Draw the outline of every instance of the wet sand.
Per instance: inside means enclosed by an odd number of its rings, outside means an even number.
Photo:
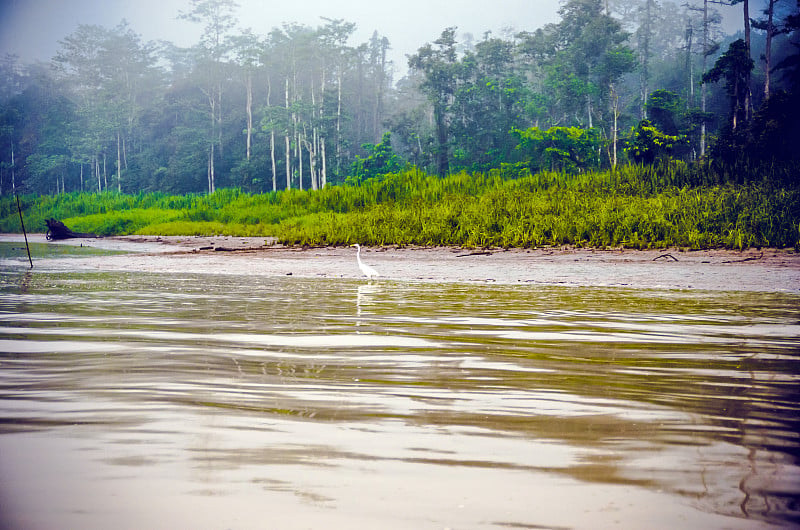
[[[520,284],[784,292],[800,292],[800,255],[792,249],[751,249],[744,251],[716,250],[688,251],[681,249],[639,250],[619,249],[541,248],[533,249],[471,249],[438,247],[432,248],[387,246],[362,249],[362,260],[377,269],[381,276],[378,281],[489,282],[507,284]],[[355,249],[347,247],[284,247],[264,238],[123,236],[93,239],[75,239],[49,243],[56,245],[90,246],[95,248],[129,252],[124,254],[78,258],[56,258],[48,261],[48,266],[96,270],[238,274],[268,276],[362,278],[355,260]],[[23,241],[22,235],[0,235],[0,241]],[[47,243],[42,234],[31,234],[29,242]]]

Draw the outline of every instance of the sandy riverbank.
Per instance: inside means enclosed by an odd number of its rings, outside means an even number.
[[[527,249],[481,249],[398,247],[363,248],[362,259],[380,271],[381,280],[461,282],[493,282],[507,284],[528,284],[657,288],[800,292],[800,255],[793,250],[751,249],[743,252],[723,250],[686,251],[677,249],[647,250],[553,248]],[[361,277],[355,261],[355,250],[347,247],[311,248],[289,248],[273,244],[263,238],[125,236],[95,239],[77,239],[48,243],[62,245],[79,245],[130,252],[118,255],[48,260],[50,266],[100,270],[125,270],[179,273],[219,273],[276,276],[355,278]],[[22,235],[0,235],[0,242],[22,242]],[[47,243],[42,234],[28,236],[32,243]]]

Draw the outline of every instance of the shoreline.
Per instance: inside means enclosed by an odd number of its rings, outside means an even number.
[[[367,247],[362,250],[361,259],[377,269],[382,276],[377,281],[385,280],[611,287],[783,292],[800,293],[800,254],[791,249],[705,250],[666,249],[650,250],[574,248],[570,247],[525,249],[469,249],[454,247],[400,247],[393,246]],[[318,278],[363,278],[355,263],[355,249],[347,247],[287,247],[275,244],[263,237],[199,236],[116,236],[102,238],[72,239],[48,242],[42,234],[28,234],[29,243],[81,246],[127,253],[103,256],[48,258],[48,266],[77,269],[210,274],[226,273],[260,276],[288,276]],[[0,242],[24,242],[23,234],[1,234]]]

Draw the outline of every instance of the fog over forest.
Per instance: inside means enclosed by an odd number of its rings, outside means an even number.
[[[680,3],[669,0],[574,0],[540,2],[526,11],[527,2],[511,2],[509,11],[487,9],[485,3],[464,2],[459,16],[436,11],[405,33],[406,18],[374,13],[376,31],[331,12],[329,5],[308,11],[307,21],[263,26],[265,18],[248,16],[249,2],[240,7],[231,0],[165,0],[147,23],[137,15],[110,25],[95,23],[109,13],[83,11],[78,1],[70,18],[85,16],[56,45],[50,57],[3,56],[0,92],[0,194],[16,189],[42,194],[76,191],[163,192],[211,192],[228,186],[261,193],[288,188],[315,189],[332,184],[354,183],[412,166],[437,175],[464,172],[557,170],[576,173],[631,163],[654,163],[660,160],[720,160],[748,145],[757,157],[783,160],[795,156],[790,143],[797,128],[760,130],[760,108],[789,118],[797,96],[797,4],[795,0],[735,1],[725,6],[701,0]],[[5,28],[40,12],[48,3],[34,4],[27,16],[22,2],[8,2],[1,7]],[[173,40],[156,40],[150,35],[165,22],[178,30]],[[470,27],[431,23],[452,18]],[[384,24],[400,42],[381,33]],[[743,9],[749,9],[750,24],[745,28]],[[27,30],[15,26],[11,36]]]
[[[414,53],[421,44],[434,38],[446,27],[456,26],[462,34],[469,33],[478,38],[488,31],[500,33],[511,28],[533,30],[558,20],[559,0],[501,0],[488,8],[485,0],[463,0],[455,7],[445,2],[430,3],[424,0],[410,0],[400,3],[377,3],[366,0],[306,0],[302,2],[265,2],[257,0],[238,0],[234,12],[239,29],[249,29],[258,34],[266,34],[274,27],[289,23],[317,26],[324,18],[345,20],[356,24],[351,43],[365,42],[375,30],[388,38],[391,44],[389,55],[397,71],[406,71],[406,56]],[[79,24],[94,24],[113,28],[124,18],[139,33],[144,41],[166,40],[181,46],[191,46],[197,42],[202,32],[200,26],[178,18],[179,13],[188,9],[190,0],[141,0],[137,2],[124,2],[117,0],[72,0],[67,3],[60,0],[6,0],[0,3],[0,54],[15,53],[22,62],[47,61],[56,53],[59,41],[74,31]],[[741,18],[728,16],[724,22],[727,31],[734,31]],[[425,12],[425,17],[415,16],[412,24],[409,14]],[[733,15],[733,9],[723,9],[723,15]]]

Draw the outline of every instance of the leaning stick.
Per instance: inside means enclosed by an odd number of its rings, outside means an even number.
[[[31,270],[33,266],[30,250],[22,213],[19,198],[19,197],[15,192],[15,197],[18,208],[19,217],[25,241],[27,253],[29,260]]]

